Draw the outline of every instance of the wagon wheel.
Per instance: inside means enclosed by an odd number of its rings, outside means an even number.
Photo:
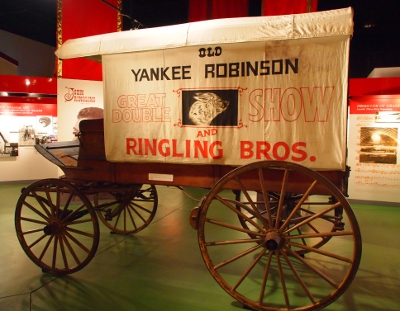
[[[97,218],[91,203],[83,193],[70,183],[59,179],[45,179],[33,183],[23,190],[16,207],[15,218],[17,237],[23,249],[30,259],[44,271],[58,275],[74,273],[87,265],[95,255],[99,241],[99,227]]]
[[[281,213],[281,218],[284,219],[292,212],[299,202],[303,198],[303,194],[286,192],[281,199],[280,193],[270,191],[266,192],[266,199],[268,202],[268,212],[264,200],[264,197],[261,191],[255,191],[253,194],[254,200],[253,202],[257,208],[260,216],[267,219],[269,211],[273,221],[275,221],[279,203],[282,202]],[[240,207],[243,205],[249,207],[250,201],[249,203],[241,191],[234,191],[235,195],[235,200],[240,203],[235,207],[248,217],[248,219],[243,217],[239,213],[238,218],[243,228],[248,229],[250,238],[256,238],[256,236],[252,233],[255,228],[251,221],[257,221],[257,215]],[[317,233],[330,227],[331,233],[342,229],[343,224],[337,221],[338,218],[321,218],[319,223],[308,223],[301,227],[296,228],[297,234],[302,234],[303,231],[313,231]],[[311,196],[307,198],[293,217],[293,221],[291,223],[298,221],[301,217],[309,212],[308,207],[311,205],[332,205],[334,198],[327,196]],[[331,239],[331,234],[317,239],[308,240],[308,246],[318,248],[326,243]],[[334,208],[334,215],[340,218],[343,212],[343,208],[340,205]],[[295,250],[298,254],[303,255],[310,251],[305,249],[298,249]],[[304,239],[301,243],[306,243]]]
[[[329,181],[321,175],[297,164],[275,161],[263,161],[240,167],[230,172],[217,182],[202,203],[198,216],[198,240],[202,255],[208,269],[214,278],[225,291],[249,308],[262,311],[293,310],[309,311],[322,309],[342,295],[351,283],[357,271],[361,257],[361,235],[354,213],[342,193]],[[287,193],[302,193],[301,197],[290,211],[284,211],[284,198]],[[321,198],[332,198],[312,205],[305,201],[313,192],[322,193]],[[262,213],[253,194],[251,190],[261,191],[266,211]],[[236,200],[234,195],[226,189],[240,189],[246,199]],[[272,193],[278,193],[279,201],[275,211],[271,211],[274,206],[270,204]],[[271,176],[280,176],[280,181],[271,180]],[[294,189],[297,182],[301,185],[300,189]],[[337,215],[337,210],[343,210],[342,215]],[[280,191],[275,186],[278,182]],[[332,231],[332,225],[337,227]],[[308,256],[302,256],[306,251]],[[257,177],[252,179],[248,176]]]
[[[155,185],[138,185],[133,185],[130,189],[126,189],[121,191],[116,190],[108,193],[108,198],[107,196],[100,199],[100,195],[95,195],[95,207],[100,206],[101,210],[97,209],[98,216],[103,223],[113,232],[123,234],[130,234],[139,232],[150,224],[156,214],[158,203],[158,197]]]

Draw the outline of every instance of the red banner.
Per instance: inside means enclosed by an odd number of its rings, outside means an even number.
[[[108,5],[99,0],[61,0],[61,11],[62,21],[61,26],[62,42],[71,39],[112,32],[118,31],[118,12]],[[72,60],[67,60],[62,62],[62,78],[68,78],[90,80],[102,80],[102,73],[101,64],[85,59],[76,59]],[[120,0],[105,0],[111,5],[115,7],[119,6]]]
[[[350,114],[375,114],[379,112],[394,112],[399,116],[400,108],[400,100],[399,96],[361,96],[359,97],[354,97],[350,102]]]
[[[57,109],[56,105],[50,104],[34,104],[20,103],[16,103],[0,102],[0,115],[15,116],[57,116]]]
[[[4,75],[0,75],[0,91],[5,92],[31,93],[48,94],[57,94],[57,79],[51,78],[40,77],[26,76]]]
[[[212,18],[214,19],[221,18],[244,17],[248,16],[248,0],[213,0],[212,3]]]
[[[211,1],[205,0],[190,0],[189,7],[189,21],[192,22],[205,20],[210,19],[211,15]]]
[[[263,0],[262,15],[266,16],[279,15],[298,14],[302,13],[315,12],[317,11],[317,7],[318,1],[316,0],[295,0],[297,1],[289,0],[278,0],[280,1],[272,0]]]
[[[189,21],[191,22],[212,19],[225,18],[240,17],[244,17],[248,16],[248,0],[190,0],[189,9]]]

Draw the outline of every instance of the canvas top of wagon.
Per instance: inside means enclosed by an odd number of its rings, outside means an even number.
[[[345,197],[347,189],[346,144],[347,86],[349,41],[353,31],[352,9],[285,16],[225,19],[115,33],[66,41],[55,54],[61,59],[87,57],[102,62],[104,91],[104,119],[80,121],[79,141],[61,142],[37,146],[39,152],[62,169],[65,174],[63,178],[37,181],[24,190],[17,204],[16,225],[18,238],[25,252],[43,270],[57,274],[73,273],[87,265],[96,252],[99,236],[97,217],[114,232],[125,234],[136,233],[150,224],[159,205],[155,185],[199,187],[211,189],[190,214],[190,222],[198,232],[198,241],[206,266],[220,286],[233,297],[254,310],[320,310],[343,294],[355,276],[361,258],[361,237],[356,219]],[[298,299],[298,286],[304,297]]]

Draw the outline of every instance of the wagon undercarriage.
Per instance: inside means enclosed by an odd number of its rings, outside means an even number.
[[[211,176],[216,181],[208,193],[190,213],[189,222],[198,232],[198,243],[206,266],[219,285],[229,294],[249,308],[256,310],[320,310],[343,294],[355,276],[361,257],[361,235],[356,219],[344,195],[330,180],[318,173],[296,164],[276,161],[262,161],[232,169],[223,176]],[[58,161],[63,159],[62,153],[77,162],[73,166],[59,165],[67,175],[59,179],[47,179],[38,181],[23,190],[16,209],[16,228],[19,241],[29,258],[44,271],[58,275],[71,274],[85,267],[95,255],[99,241],[99,218],[113,233],[130,234],[138,232],[150,224],[157,210],[158,198],[155,185],[146,183],[120,183],[112,181],[87,181],[87,176],[91,176],[90,157],[82,146],[93,139],[93,132],[101,136],[103,132],[92,129],[99,126],[99,121],[85,121],[82,125],[80,146],[75,143],[68,147],[37,146],[50,160],[56,151]],[[110,164],[96,156],[94,163],[101,161],[107,165],[119,165],[115,163]],[[79,153],[76,158],[72,153],[71,147]],[[134,165],[130,172],[135,174]],[[81,173],[82,178],[75,178]],[[194,180],[192,186],[198,185]]]

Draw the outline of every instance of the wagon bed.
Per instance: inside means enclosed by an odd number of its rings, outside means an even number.
[[[58,142],[34,146],[45,158],[61,168],[68,179],[86,181],[96,181],[120,183],[130,183],[164,185],[211,188],[225,175],[237,167],[222,165],[175,164],[167,163],[128,163],[110,162],[106,160],[104,144],[104,123],[102,119],[95,120],[84,120],[80,122],[79,140],[67,142]],[[347,197],[347,184],[349,173],[349,168],[345,171],[316,171],[336,186]],[[304,192],[309,186],[309,181],[301,178],[295,178],[294,184],[288,184],[288,191]],[[280,191],[283,172],[277,169],[271,175],[268,182],[274,191]],[[324,190],[314,187],[312,194],[324,194]],[[257,180],[257,176],[250,177]]]

